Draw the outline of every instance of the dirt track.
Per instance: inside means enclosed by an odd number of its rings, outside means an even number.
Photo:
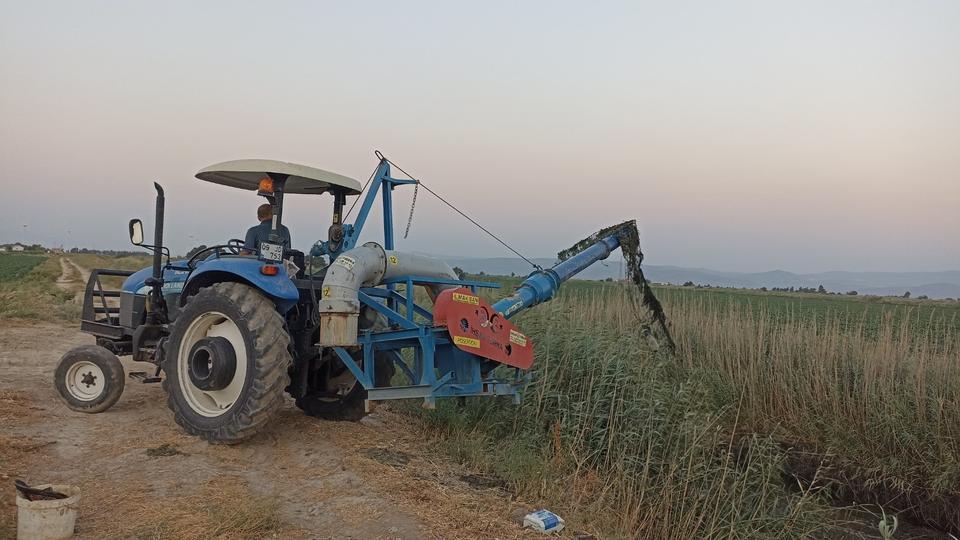
[[[90,271],[83,268],[67,257],[59,257],[62,272],[55,282],[58,288],[77,292],[75,300],[78,302],[82,301],[83,289],[90,275]]]
[[[289,401],[267,431],[238,446],[214,446],[182,434],[172,420],[160,385],[128,380],[121,400],[106,413],[91,415],[72,412],[64,406],[53,389],[51,377],[58,358],[71,347],[93,342],[91,337],[63,325],[2,321],[0,325],[0,504],[0,539],[15,534],[12,479],[21,477],[32,483],[50,482],[79,484],[83,494],[77,532],[80,538],[129,537],[243,537],[244,528],[209,529],[220,520],[245,519],[254,532],[260,506],[275,507],[279,522],[271,534],[286,538],[513,538],[527,535],[512,517],[529,507],[517,503],[504,490],[476,488],[460,479],[468,472],[431,451],[429,437],[401,415],[382,408],[359,423],[327,422],[303,416]],[[153,366],[123,360],[127,370],[146,370]]]

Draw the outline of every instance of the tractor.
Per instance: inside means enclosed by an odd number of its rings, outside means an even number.
[[[553,297],[561,283],[620,247],[621,230],[611,230],[551,269],[537,269],[511,294],[491,305],[477,294],[478,288],[498,288],[498,283],[461,279],[445,262],[432,257],[394,250],[392,191],[398,187],[418,184],[418,180],[394,177],[390,161],[377,152],[379,162],[366,187],[351,178],[312,167],[271,160],[236,160],[205,167],[195,175],[199,180],[254,192],[272,207],[269,238],[254,247],[237,238],[200,250],[188,258],[174,259],[163,242],[164,189],[157,183],[153,241],[147,244],[142,220],[129,221],[129,241],[152,252],[152,265],[136,272],[107,269],[93,269],[85,288],[80,327],[97,342],[67,351],[55,369],[54,384],[69,409],[90,413],[105,412],[120,398],[127,378],[118,356],[153,364],[152,372],[130,372],[129,379],[162,384],[175,421],[187,432],[213,443],[237,443],[257,433],[273,418],[288,394],[306,415],[335,420],[359,420],[376,401],[421,398],[425,407],[434,407],[437,397],[508,396],[517,402],[534,359],[532,340],[509,320],[519,312]],[[286,196],[331,195],[334,215],[325,240],[316,242],[307,255],[285,244],[281,233]],[[357,243],[378,196],[382,203],[383,243]],[[352,223],[345,223],[344,205],[351,197],[359,207]]]

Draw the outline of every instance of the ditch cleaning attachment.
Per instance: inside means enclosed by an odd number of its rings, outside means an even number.
[[[561,284],[621,248],[643,303],[663,325],[662,311],[642,277],[637,229],[632,220],[599,232],[558,255],[559,263],[550,269],[537,268],[510,294],[491,304],[476,293],[481,288],[499,288],[497,283],[461,279],[446,263],[436,258],[395,250],[392,191],[407,184],[437,195],[416,179],[393,177],[391,162],[378,153],[378,164],[367,186],[344,176],[306,166],[269,160],[238,160],[213,165],[196,173],[198,179],[254,192],[266,200],[270,216],[248,231],[246,240],[236,239],[194,251],[188,259],[172,260],[163,242],[164,192],[158,184],[153,245],[147,245],[141,220],[129,222],[131,242],[152,252],[154,265],[133,273],[95,270],[87,289],[82,329],[97,336],[97,344],[67,352],[54,378],[68,407],[78,411],[99,412],[108,408],[120,397],[124,370],[116,356],[132,355],[134,360],[156,364],[155,374],[140,373],[140,382],[162,382],[176,421],[188,432],[214,442],[237,442],[259,431],[281,405],[285,391],[306,414],[331,419],[360,419],[371,402],[415,397],[431,408],[439,397],[506,395],[517,401],[535,357],[533,340],[509,320],[524,310],[553,298]],[[331,194],[334,215],[325,240],[316,242],[308,255],[292,248],[289,233],[283,225],[285,196]],[[378,197],[382,202],[383,242],[359,244],[359,237]],[[120,291],[106,291],[97,280],[104,275],[127,277]],[[346,199],[355,196],[358,210],[351,224],[343,210]],[[414,292],[422,286],[430,300]]]

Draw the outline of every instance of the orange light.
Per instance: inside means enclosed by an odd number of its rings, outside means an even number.
[[[274,265],[265,265],[261,267],[260,272],[265,275],[269,276],[273,276],[277,275],[279,271],[279,267]]]
[[[270,177],[265,177],[259,181],[258,191],[262,193],[274,193],[274,186],[273,181]]]

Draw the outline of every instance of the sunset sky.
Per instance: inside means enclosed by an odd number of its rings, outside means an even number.
[[[372,151],[378,149],[527,255],[550,256],[603,226],[636,217],[648,262],[741,271],[904,270],[960,270],[960,1],[561,2],[60,2],[0,0],[0,241],[127,249],[126,220],[141,216],[152,228],[153,180],[167,188],[167,237],[174,252],[243,236],[262,200],[248,192],[200,182],[192,174],[212,162],[255,157],[299,162],[365,180],[377,163]],[[409,239],[399,241],[399,249],[464,256],[511,256],[500,246],[421,190]],[[286,216],[296,248],[325,237],[333,203],[328,197],[290,197]],[[401,233],[406,222],[412,187],[396,191],[396,224]]]

